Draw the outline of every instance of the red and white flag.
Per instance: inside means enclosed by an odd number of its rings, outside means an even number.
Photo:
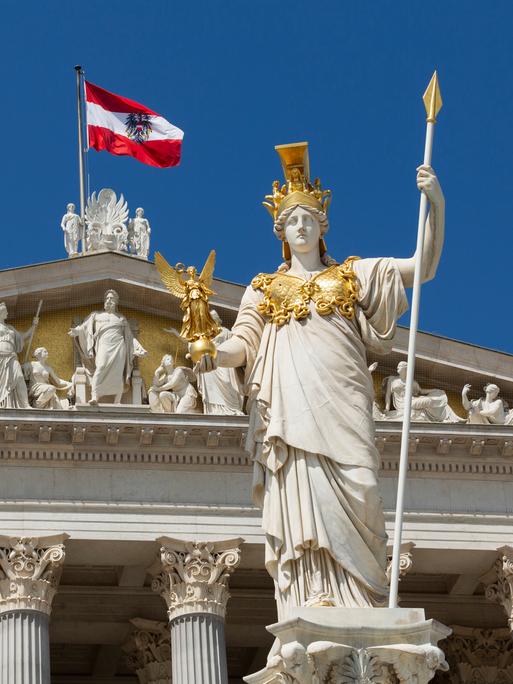
[[[87,81],[85,82],[88,141],[89,146],[99,151],[106,150],[112,154],[133,156],[141,162],[158,167],[166,167],[178,165],[180,161],[183,132],[158,114],[139,103],[109,92]]]

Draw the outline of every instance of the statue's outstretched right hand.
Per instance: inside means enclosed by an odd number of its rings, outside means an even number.
[[[194,365],[193,371],[195,374],[211,372],[217,369],[217,363],[215,358],[208,354],[204,354],[198,362]]]

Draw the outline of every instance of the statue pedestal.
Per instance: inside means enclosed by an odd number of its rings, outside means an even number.
[[[341,608],[319,607],[295,609],[287,620],[271,625],[267,629],[277,638],[265,669],[243,679],[249,684],[329,684],[333,683],[348,684],[364,682],[370,684],[427,683],[433,678],[437,669],[448,670],[443,652],[437,646],[438,641],[447,637],[452,631],[438,621],[426,620],[423,609],[390,608]]]

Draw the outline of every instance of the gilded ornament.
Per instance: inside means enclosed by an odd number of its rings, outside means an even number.
[[[274,180],[272,194],[266,195],[263,203],[275,221],[283,211],[295,205],[303,205],[310,206],[327,214],[332,194],[330,190],[323,190],[319,179],[317,177],[312,184],[310,180],[308,149],[308,142],[297,143],[277,146],[275,148],[279,155],[281,160],[286,183],[280,186],[280,181]]]
[[[195,363],[205,354],[215,357],[216,349],[212,341],[220,332],[220,327],[212,317],[209,308],[209,297],[215,292],[209,288],[212,284],[215,262],[215,251],[212,249],[199,276],[196,268],[192,266],[186,267],[179,262],[173,269],[160,253],[155,253],[155,262],[162,281],[171,294],[181,300],[180,307],[184,313],[180,336],[189,341],[191,358]],[[189,278],[185,279],[184,274],[188,274]]]
[[[334,264],[308,280],[287,273],[259,274],[253,279],[251,284],[254,290],[259,290],[264,294],[264,299],[258,306],[258,312],[269,318],[271,322],[279,326],[288,322],[293,315],[297,321],[306,318],[310,312],[310,302],[315,303],[315,310],[322,316],[332,314],[337,310],[341,315],[350,320],[354,318],[355,312],[355,307],[358,297],[358,283],[352,265],[359,257],[350,257],[342,264]]]

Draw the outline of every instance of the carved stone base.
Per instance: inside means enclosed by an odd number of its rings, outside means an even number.
[[[392,684],[404,683],[425,684],[434,677],[436,670],[448,670],[443,652],[435,645],[451,633],[449,628],[433,620],[426,620],[423,609],[354,608],[299,608],[285,621],[271,625],[267,629],[277,638],[265,669],[243,679],[249,684]]]

